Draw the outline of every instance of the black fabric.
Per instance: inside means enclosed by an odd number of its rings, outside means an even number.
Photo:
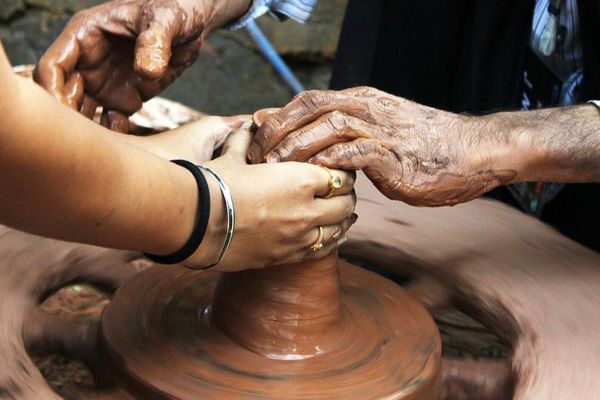
[[[600,99],[600,1],[596,0],[579,0],[578,5],[580,20],[581,39],[583,48],[584,66],[583,93],[583,100]]]
[[[368,83],[372,72],[381,17],[382,7],[385,0],[349,0],[343,23],[341,35],[334,65],[334,73],[329,87],[335,89],[342,89]]]
[[[529,40],[535,0],[375,0],[349,0],[345,22],[342,29],[331,87],[337,89],[366,85],[431,106],[455,112],[483,114],[495,111],[520,108],[521,102],[523,67]],[[568,185],[545,209],[542,219],[558,228],[569,237],[600,251],[600,185],[584,185]],[[600,98],[600,0],[579,0],[579,5],[584,62],[583,100]],[[498,188],[489,195],[511,204],[515,204],[506,188]]]
[[[361,85],[369,85],[435,107],[456,112],[482,113],[502,109],[519,107],[521,71],[526,41],[529,34],[534,2],[530,0],[422,0],[418,2],[410,0],[380,0],[371,6],[378,9],[369,13],[353,14],[371,5],[364,0],[350,0],[341,35],[337,59],[330,87],[339,89]],[[355,30],[363,31],[366,27],[376,27],[377,34],[356,35]],[[351,71],[359,58],[363,68],[359,75]],[[373,60],[365,61],[372,53]]]

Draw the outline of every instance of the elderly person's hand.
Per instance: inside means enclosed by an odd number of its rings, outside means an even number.
[[[299,95],[283,108],[267,117],[255,136],[249,155],[251,161],[307,161],[333,168],[347,170],[362,169],[371,180],[387,197],[419,206],[434,206],[451,205],[470,200],[497,186],[511,181],[517,174],[513,169],[494,169],[488,161],[504,149],[492,144],[503,141],[494,134],[492,139],[480,134],[479,119],[436,110],[371,88],[360,87],[341,91],[308,91]]]
[[[159,93],[179,76],[198,56],[202,42],[210,32],[243,14],[250,5],[250,0],[114,0],[76,14],[58,38],[41,59],[34,73],[34,79],[59,100],[90,118],[98,106],[103,106],[102,124],[110,128],[123,132],[128,130],[128,116],[140,109],[143,101],[150,99]]]

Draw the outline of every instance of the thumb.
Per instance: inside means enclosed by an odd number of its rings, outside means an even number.
[[[246,164],[246,157],[253,136],[250,130],[251,123],[245,123],[241,128],[236,130],[229,135],[223,146],[223,155],[226,155],[242,163]]]
[[[171,50],[173,31],[170,27],[170,22],[165,23],[156,20],[149,23],[147,28],[139,34],[136,42],[135,53],[134,70],[142,77],[154,81],[162,78],[167,69],[171,55]]]

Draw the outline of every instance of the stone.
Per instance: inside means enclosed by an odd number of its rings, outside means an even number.
[[[23,12],[25,9],[25,3],[21,0],[0,0],[0,21],[7,21],[19,12]]]

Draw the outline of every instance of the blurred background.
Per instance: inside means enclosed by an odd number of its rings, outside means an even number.
[[[210,36],[197,62],[162,95],[167,98],[174,100],[209,114],[226,115],[251,113],[260,108],[282,106],[292,97],[293,93],[259,52],[245,30],[233,32],[222,30]],[[339,33],[347,0],[319,1],[316,11],[305,26],[292,21],[280,22],[268,15],[259,19],[258,23],[266,35],[289,65],[306,89],[327,88],[331,73],[332,61],[335,55]],[[72,14],[81,9],[91,7],[104,1],[98,0],[0,0],[0,35],[13,65],[34,64],[57,36]]]

